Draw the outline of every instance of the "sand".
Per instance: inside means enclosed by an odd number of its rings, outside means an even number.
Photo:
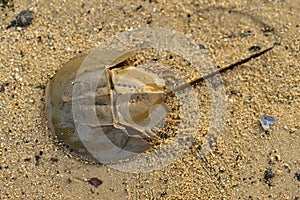
[[[284,1],[255,1],[251,2],[237,1],[166,1],[162,0],[144,1],[57,1],[23,1],[15,0],[14,8],[5,8],[0,11],[0,36],[1,40],[0,67],[0,199],[291,199],[295,200],[300,198],[300,114],[300,69],[299,65],[300,27],[299,4],[297,0]],[[134,173],[119,171],[112,168],[83,161],[69,154],[56,144],[54,137],[48,128],[45,110],[45,88],[47,83],[63,63],[83,52],[87,52],[96,47],[104,40],[118,33],[141,27],[161,27],[181,32],[205,47],[210,58],[217,66],[224,67],[253,54],[248,48],[258,45],[262,50],[272,46],[275,42],[280,43],[271,51],[232,70],[222,74],[226,102],[224,126],[217,138],[217,143],[205,157],[200,156],[201,146],[204,137],[207,133],[211,115],[211,101],[206,84],[201,84],[195,87],[200,109],[200,119],[196,138],[188,149],[170,165],[148,173]],[[21,11],[26,9],[32,10],[34,18],[31,25],[27,27],[16,27],[6,28]],[[272,115],[276,120],[267,135],[258,120],[263,114]],[[87,182],[92,178],[102,179],[103,183],[97,188]]]

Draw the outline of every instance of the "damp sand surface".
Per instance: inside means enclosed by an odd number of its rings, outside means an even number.
[[[14,0],[14,8],[5,8],[0,10],[0,36],[1,40],[0,69],[0,199],[294,199],[300,198],[300,117],[299,113],[300,105],[300,69],[299,64],[300,28],[299,3],[295,0],[286,2],[278,1],[257,1],[250,3],[239,1],[229,1],[222,3],[215,1],[165,1],[161,0],[147,1],[57,1],[22,1]],[[200,47],[205,49],[210,60],[217,66],[223,67],[247,57],[258,51],[271,47],[275,42],[279,44],[275,48],[259,57],[221,75],[226,105],[222,110],[212,112],[213,105],[207,84],[200,84],[194,88],[200,109],[199,125],[191,146],[170,165],[147,173],[136,173],[126,172],[76,159],[56,144],[53,135],[47,127],[47,120],[45,110],[45,88],[47,83],[63,63],[80,54],[96,47],[104,40],[122,32],[141,27],[159,27],[178,31],[193,39]],[[225,113],[224,125],[217,138],[217,142],[205,156],[201,153],[204,148],[203,144],[208,135],[218,132],[211,125],[212,117],[219,113]],[[20,12],[29,9],[33,15],[33,21],[26,27],[13,27],[7,28]],[[272,116],[277,120],[270,127],[268,135],[261,127],[259,118],[265,114]],[[193,75],[195,69],[191,68],[185,71]]]

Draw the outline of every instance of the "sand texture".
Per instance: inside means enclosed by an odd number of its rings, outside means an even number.
[[[0,10],[0,187],[0,199],[84,199],[256,199],[275,199],[300,200],[300,13],[299,0],[282,1],[278,0],[232,1],[184,1],[146,0],[142,1],[58,0],[14,0],[14,7],[5,7]],[[213,104],[207,84],[201,83],[193,89],[200,109],[198,127],[192,131],[197,135],[185,152],[169,165],[148,173],[138,173],[124,172],[78,159],[59,146],[47,125],[47,118],[45,108],[45,89],[48,82],[62,66],[66,62],[72,58],[97,47],[102,41],[119,33],[136,29],[141,27],[162,28],[178,31],[193,39],[199,46],[207,51],[207,55],[213,63],[221,68],[277,44],[272,50],[231,70],[221,74],[222,82],[221,86],[225,95],[222,100],[226,103],[222,109],[212,112]],[[205,156],[201,156],[203,138],[209,134],[211,118],[215,113],[224,113],[224,125],[219,134],[215,145]],[[22,10],[31,10],[33,18],[32,23],[27,26],[12,26],[7,28]],[[266,134],[258,120],[264,114],[272,116],[277,120]],[[104,182],[97,187],[87,182],[92,178],[97,178]],[[199,76],[192,68],[185,68],[188,77]]]

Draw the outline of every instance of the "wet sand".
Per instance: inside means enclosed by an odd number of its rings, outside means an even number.
[[[296,0],[287,2],[277,1],[268,2],[260,1],[249,3],[233,1],[227,3],[188,1],[118,1],[114,2],[90,1],[19,1],[15,0],[14,9],[6,8],[0,11],[1,26],[0,77],[0,182],[0,199],[300,199],[300,114],[300,69],[299,65],[300,27],[300,7]],[[183,33],[203,46],[216,66],[223,67],[247,57],[256,52],[248,51],[252,46],[259,46],[262,50],[272,46],[275,42],[280,43],[271,51],[232,70],[222,74],[223,86],[226,93],[225,125],[217,139],[217,143],[205,157],[199,156],[203,139],[208,133],[211,112],[211,101],[205,83],[195,87],[201,110],[197,135],[192,146],[172,164],[150,173],[129,173],[82,161],[69,154],[56,144],[53,135],[47,127],[47,120],[45,110],[45,86],[61,65],[73,57],[96,47],[104,40],[118,33],[141,27],[160,27],[178,31]],[[27,27],[16,27],[6,28],[21,11],[26,9],[32,10],[34,18],[32,24]],[[270,133],[266,134],[258,120],[264,114],[271,115],[277,120],[270,128]],[[101,179],[104,183],[96,188],[87,181],[94,177]]]

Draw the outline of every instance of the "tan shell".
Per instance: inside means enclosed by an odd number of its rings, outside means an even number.
[[[126,60],[132,53],[109,51],[105,51],[96,56],[90,55],[81,55],[74,58],[62,66],[62,67],[47,85],[46,94],[47,113],[50,129],[60,142],[74,154],[90,160],[109,162],[123,159],[145,151],[152,147],[155,142],[157,136],[151,131],[140,128],[148,125],[155,116],[151,116],[152,111],[156,109],[161,110],[159,106],[164,100],[164,81],[154,74],[143,69],[127,65]],[[74,101],[81,112],[79,118],[86,120],[94,109],[98,122],[74,122]],[[99,128],[114,145],[110,145],[98,132]],[[87,106],[82,102],[87,99],[93,99],[93,106]],[[90,82],[97,85],[96,91],[88,87]],[[134,153],[132,154],[120,153],[120,149]],[[103,75],[102,77],[94,77],[100,70]],[[80,128],[81,136],[77,133]]]

